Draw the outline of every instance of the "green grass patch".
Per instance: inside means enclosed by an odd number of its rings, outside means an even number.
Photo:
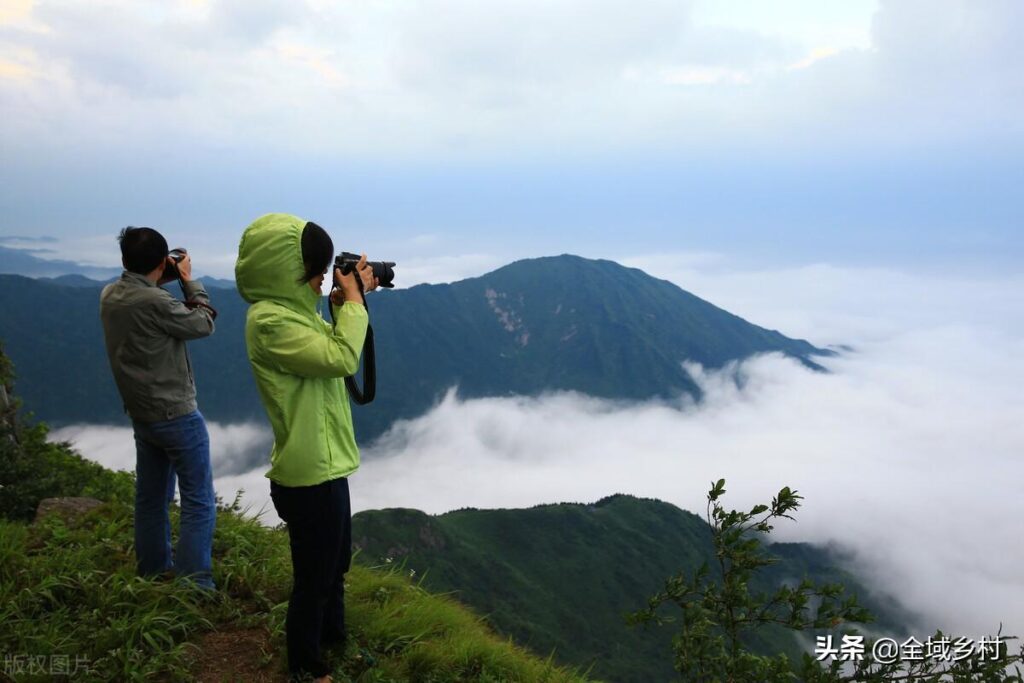
[[[67,680],[86,681],[286,681],[285,618],[292,577],[287,530],[267,527],[237,503],[219,504],[213,547],[215,594],[206,593],[186,580],[136,577],[133,541],[134,475],[112,471],[83,458],[66,444],[48,443],[45,424],[21,426],[16,399],[0,409],[0,680],[31,681]],[[347,624],[351,633],[346,649],[328,652],[335,681],[412,681],[573,682],[585,680],[584,676],[544,660],[494,634],[479,617],[449,597],[430,594],[400,568],[358,566],[347,575]],[[33,523],[38,504],[43,498],[81,496],[97,498],[104,503],[83,514],[52,513]],[[0,349],[0,382],[10,395],[11,366]],[[171,518],[176,538],[180,511],[172,506]]]
[[[285,680],[284,620],[292,575],[286,531],[267,528],[232,505],[220,507],[214,545],[214,578],[220,590],[213,599],[183,580],[142,579],[134,575],[131,507],[115,499],[73,521],[54,514],[33,525],[19,520],[0,520],[0,652],[5,656],[5,671],[18,681],[51,680],[54,663],[65,660],[80,667],[73,680],[196,680]],[[335,681],[583,681],[584,677],[541,659],[494,634],[480,618],[449,597],[430,594],[398,567],[356,567],[347,575],[347,599],[350,640],[346,650],[330,652]],[[263,645],[238,651],[238,671],[216,667],[211,675],[203,646],[213,634],[262,633]]]

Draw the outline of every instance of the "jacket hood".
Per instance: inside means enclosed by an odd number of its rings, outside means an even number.
[[[307,221],[293,215],[278,213],[272,213],[260,217],[246,228],[240,241],[235,270],[236,286],[242,297],[250,303],[266,300],[274,301],[299,312],[316,312],[320,299],[320,294],[312,290],[306,281],[302,280],[305,270],[302,257],[301,236]]]

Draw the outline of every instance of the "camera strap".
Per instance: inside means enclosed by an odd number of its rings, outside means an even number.
[[[345,385],[353,401],[359,405],[365,405],[373,401],[375,397],[376,383],[375,351],[373,329],[368,322],[362,355],[363,375],[363,386],[361,390],[353,376],[345,377]],[[361,280],[356,278],[363,300],[364,306],[368,311],[365,294]],[[331,313],[332,327],[336,322],[333,306],[328,296],[328,306]],[[332,288],[332,294],[335,289],[339,289],[336,284]]]
[[[359,405],[365,405],[371,402],[375,397],[376,382],[375,363],[375,352],[373,332],[372,326],[368,323],[363,352],[363,387],[361,391],[353,377],[345,377],[345,384],[353,401]]]
[[[192,300],[184,300],[184,305],[191,310],[198,308],[202,309],[209,313],[211,320],[216,320],[218,313],[216,309],[208,304],[200,301]]]
[[[185,282],[179,272],[177,280],[181,289],[184,305],[191,310],[201,308],[209,313],[212,321],[217,319],[218,311],[208,304],[188,298],[188,294],[185,286]],[[177,264],[175,264],[175,270],[177,273]]]

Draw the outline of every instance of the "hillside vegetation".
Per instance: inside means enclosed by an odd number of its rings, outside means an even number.
[[[662,589],[666,578],[682,570],[691,571],[715,559],[711,529],[705,519],[661,501],[616,494],[592,504],[541,505],[527,509],[464,509],[433,516],[412,509],[365,510],[353,518],[353,535],[363,563],[393,562],[424,576],[423,585],[432,590],[447,591],[486,615],[497,629],[538,652],[554,651],[558,662],[591,668],[602,679],[635,683],[675,679],[671,656],[673,629],[630,627],[624,616],[646,605],[648,597]],[[768,550],[777,561],[752,580],[752,589],[768,593],[784,583],[809,579],[819,583],[840,582],[880,617],[876,629],[903,631],[905,616],[894,604],[882,604],[854,577],[838,568],[839,560],[824,549],[804,544],[772,544]],[[763,655],[785,653],[798,661],[803,650],[792,632],[768,625],[744,638],[745,647]]]
[[[17,426],[13,405],[0,412],[0,651],[5,654],[4,672],[17,681],[49,681],[59,672],[74,673],[72,680],[285,681],[283,626],[291,577],[287,534],[281,529],[268,528],[234,504],[220,505],[213,551],[217,597],[207,598],[187,582],[135,577],[132,541],[133,476],[112,472],[83,459],[65,445],[47,444],[45,426]],[[336,681],[584,681],[584,676],[539,658],[493,633],[480,618],[450,597],[430,594],[419,582],[397,568],[356,566],[348,576],[347,597],[350,637],[347,649],[330,653]],[[41,499],[54,496],[92,496],[104,502],[86,512],[53,512],[32,523],[34,512]],[[0,384],[9,395],[9,364],[0,352]],[[177,527],[177,509],[171,519]]]

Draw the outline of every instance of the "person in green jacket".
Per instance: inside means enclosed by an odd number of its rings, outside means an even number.
[[[363,256],[355,273],[344,276],[336,269],[330,304],[336,321],[330,326],[319,313],[322,281],[334,257],[333,243],[322,227],[291,215],[278,213],[261,216],[246,229],[240,241],[235,273],[238,290],[249,304],[245,333],[247,353],[274,436],[269,472],[272,502],[289,532],[293,570],[293,585],[285,624],[289,667],[293,677],[312,676],[318,681],[329,681],[329,671],[321,656],[321,647],[345,642],[344,577],[351,562],[351,521],[348,477],[359,467],[359,453],[354,436],[349,400],[343,378],[356,374],[369,320],[362,294],[379,286]]]

